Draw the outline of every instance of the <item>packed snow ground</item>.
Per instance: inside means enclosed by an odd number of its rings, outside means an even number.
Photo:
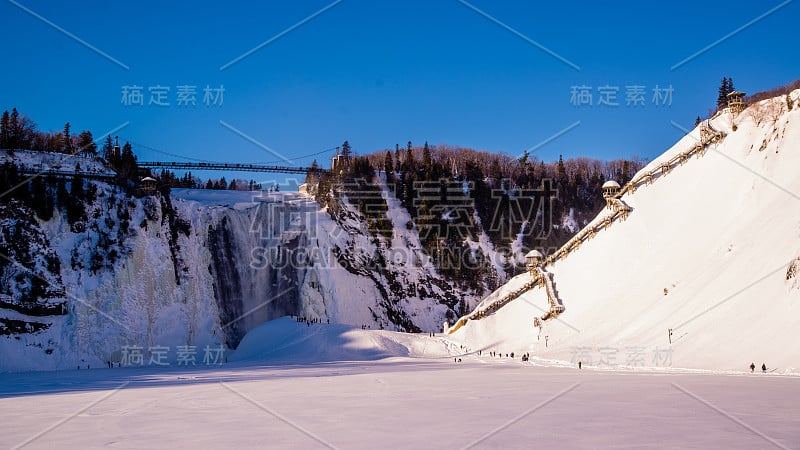
[[[800,410],[792,393],[800,392],[800,378],[769,374],[714,375],[695,373],[645,373],[549,367],[510,358],[489,357],[486,352],[461,354],[461,364],[452,359],[463,350],[446,338],[319,324],[306,325],[286,318],[264,324],[250,333],[227,364],[219,366],[115,368],[0,375],[0,446],[16,448],[93,448],[100,447],[153,448],[183,447],[190,443],[201,448],[533,448],[771,448],[800,448]]]
[[[626,193],[621,199],[633,208],[628,219],[602,231],[571,254],[546,269],[554,275],[555,288],[566,309],[556,320],[548,320],[542,329],[533,327],[533,319],[549,309],[543,288],[532,289],[485,319],[469,322],[454,334],[453,338],[475,348],[499,341],[506,349],[572,365],[578,362],[608,368],[623,366],[659,366],[719,370],[743,370],[753,362],[781,373],[800,373],[800,245],[800,108],[772,116],[762,113],[786,103],[781,96],[753,106],[734,119],[728,112],[713,118],[711,126],[727,135],[700,157],[695,157],[632,193]],[[647,172],[696,144],[700,139],[698,127],[642,170]],[[483,301],[490,303],[530,281],[530,275],[522,273]],[[604,210],[597,218],[602,218],[612,212]],[[800,90],[791,94],[797,102]]]

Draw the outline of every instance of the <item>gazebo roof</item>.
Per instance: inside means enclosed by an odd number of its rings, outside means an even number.
[[[744,92],[738,91],[734,91],[727,94],[727,97],[740,97],[746,95]]]
[[[535,249],[530,251],[524,256],[527,258],[543,258],[543,257],[542,253]]]
[[[608,180],[610,181],[606,181],[602,186],[603,189],[618,188],[620,188],[620,184],[613,180]]]
[[[140,181],[145,182],[156,182],[156,180],[154,178],[150,177],[145,177]]]

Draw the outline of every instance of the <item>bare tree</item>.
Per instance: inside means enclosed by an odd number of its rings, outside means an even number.
[[[786,110],[786,103],[780,97],[776,97],[765,101],[766,107],[766,112],[767,118],[771,121],[773,125],[782,117]]]
[[[756,126],[760,126],[762,122],[766,119],[768,114],[767,107],[765,104],[765,101],[760,101],[752,104],[747,108],[747,112],[752,118]]]

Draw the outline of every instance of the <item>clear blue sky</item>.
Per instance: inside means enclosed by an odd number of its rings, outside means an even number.
[[[475,0],[467,4],[454,0],[402,1],[344,0],[332,6],[329,0],[216,3],[208,2],[82,2],[80,8],[69,2],[0,1],[0,22],[6,42],[0,76],[0,109],[16,107],[34,118],[41,130],[58,130],[69,120],[74,130],[90,129],[97,136],[128,122],[117,134],[133,143],[140,160],[170,158],[146,149],[143,145],[194,158],[234,162],[263,162],[289,159],[294,164],[307,166],[312,158],[299,157],[338,146],[347,138],[356,152],[364,153],[408,142],[447,143],[516,155],[536,145],[535,156],[547,160],[580,155],[608,159],[637,155],[653,159],[682,135],[670,121],[689,127],[713,105],[721,76],[732,76],[737,89],[755,93],[800,77],[797,36],[800,2],[763,1],[667,2],[548,2]],[[571,101],[572,86],[592,87],[593,106],[575,106]],[[122,86],[142,86],[144,107],[122,103]],[[645,86],[644,106],[626,106],[626,86]],[[178,106],[178,87],[196,85],[196,107]],[[231,65],[225,65],[327,6],[325,11]],[[225,88],[222,106],[203,104],[205,86]],[[149,87],[168,86],[167,106],[150,105]],[[615,106],[597,105],[602,86],[618,87]],[[653,88],[673,88],[671,105],[653,104]],[[280,155],[276,156],[231,130],[235,128]],[[678,63],[721,39],[718,43],[675,69]],[[730,34],[778,6],[776,10],[725,39]],[[538,145],[571,126],[570,130],[542,145]],[[327,166],[329,154],[316,156]],[[55,24],[86,44],[54,28]],[[518,31],[520,37],[492,20]]]

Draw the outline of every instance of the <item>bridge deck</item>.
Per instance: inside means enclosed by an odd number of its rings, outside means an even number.
[[[139,167],[172,169],[179,170],[214,170],[235,171],[258,172],[288,173],[295,174],[305,174],[309,172],[317,172],[322,173],[327,171],[325,169],[308,167],[297,167],[255,164],[239,163],[223,163],[201,162],[174,162],[147,161],[138,163]]]

